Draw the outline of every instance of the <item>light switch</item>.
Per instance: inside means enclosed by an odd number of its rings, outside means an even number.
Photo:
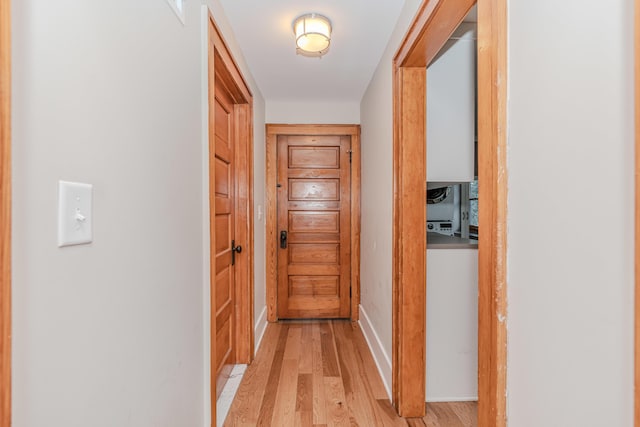
[[[92,242],[92,185],[88,184],[63,181],[59,181],[58,218],[58,247],[74,245],[85,244]]]

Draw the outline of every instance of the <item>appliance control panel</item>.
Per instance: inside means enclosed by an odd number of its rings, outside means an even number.
[[[454,235],[453,222],[451,221],[427,221],[427,232],[433,232],[446,235],[452,236]]]

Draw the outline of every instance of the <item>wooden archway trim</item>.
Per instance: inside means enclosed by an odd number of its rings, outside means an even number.
[[[0,427],[7,427],[11,426],[11,173],[11,51],[10,0],[0,0],[0,241],[0,369]]]
[[[474,4],[475,0],[446,1],[442,0],[424,0],[394,59],[394,197],[393,266],[393,401],[400,415],[406,417],[421,417],[425,410],[425,391],[426,245],[426,208],[424,197],[426,186],[425,144],[426,136],[426,68]],[[479,273],[479,406],[478,422],[480,426],[504,427],[506,423],[506,225],[507,204],[506,145],[506,85],[507,29],[506,0],[478,0],[478,130],[480,210]]]

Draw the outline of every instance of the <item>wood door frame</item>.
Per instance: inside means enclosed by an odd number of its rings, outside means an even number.
[[[252,94],[220,31],[210,11],[209,12],[208,39],[208,159],[215,150],[215,81],[217,75],[234,100],[234,146],[246,148],[234,150],[235,174],[234,194],[235,204],[235,241],[244,246],[241,255],[237,256],[235,269],[237,282],[241,286],[236,286],[234,323],[236,327],[234,337],[235,354],[234,359],[235,363],[250,364],[254,354],[253,312],[254,308],[254,257],[253,186],[253,99]],[[214,223],[215,217],[215,167],[209,160],[209,213],[210,235],[210,329],[211,403],[212,425],[216,423],[216,354],[215,247],[216,240]]]
[[[277,322],[277,252],[278,248],[277,219],[277,135],[347,135],[351,137],[352,162],[351,167],[351,309],[351,320],[356,322],[359,318],[360,286],[360,238],[361,180],[360,125],[294,124],[266,124],[266,244],[266,289],[267,321],[272,322]]]
[[[12,351],[11,340],[11,208],[11,25],[10,0],[0,0],[0,237],[0,305],[0,427],[7,427],[11,426],[11,355]]]
[[[425,201],[426,181],[426,68],[474,4],[475,0],[446,1],[442,0],[424,0],[395,56],[393,65],[394,139],[393,315],[393,401],[400,415],[407,417],[422,417],[425,410],[426,339],[425,334],[426,304],[426,205]],[[504,427],[506,423],[506,255],[507,175],[506,171],[507,15],[506,0],[478,0],[478,150],[480,203],[479,208],[480,235],[479,246],[479,316],[478,337],[479,361],[478,389],[479,393],[478,426]]]
[[[635,120],[635,292],[634,337],[634,426],[640,427],[640,0],[635,0],[634,25],[634,45],[635,67],[634,81],[635,89],[635,110],[634,114]]]

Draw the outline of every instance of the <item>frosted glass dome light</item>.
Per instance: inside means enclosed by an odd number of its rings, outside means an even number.
[[[293,21],[293,29],[296,39],[296,52],[302,55],[319,57],[327,53],[330,45],[332,27],[330,21],[327,17],[313,13],[300,16]]]

